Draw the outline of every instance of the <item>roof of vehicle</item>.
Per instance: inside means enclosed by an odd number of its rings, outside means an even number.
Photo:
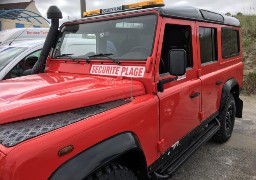
[[[128,10],[115,12],[110,14],[104,14],[96,15],[85,17],[85,19],[89,18],[94,17],[106,16],[114,14],[121,14],[129,12],[137,12],[144,11],[157,10],[162,16],[176,18],[180,19],[184,19],[198,21],[209,22],[219,24],[234,26],[240,27],[240,23],[239,20],[233,17],[228,16],[219,14],[220,13],[213,12],[206,10],[200,9],[190,6],[165,6],[163,7],[145,8]],[[72,22],[76,22],[79,20],[76,20]]]
[[[33,39],[37,38],[38,39],[42,39],[46,38],[47,34],[48,34],[49,28],[12,28],[14,29],[9,29],[1,31],[0,32],[0,44],[3,43],[9,42],[14,39]]]
[[[189,19],[199,21],[211,22],[228,25],[235,26],[240,26],[240,24],[239,20],[233,17],[228,16],[206,10],[200,9],[194,7],[188,6],[172,6],[168,7],[163,7],[157,8],[157,9],[163,17],[164,16],[178,18],[185,19]]]
[[[0,51],[7,48],[12,47],[33,47],[41,45],[43,46],[45,40],[24,40],[20,41],[14,41],[10,46],[7,44],[0,45]]]
[[[11,32],[9,33],[14,32],[20,31],[21,32],[25,30],[37,31],[42,30],[49,30],[49,28],[11,28],[13,29],[8,29],[0,31],[0,33]]]

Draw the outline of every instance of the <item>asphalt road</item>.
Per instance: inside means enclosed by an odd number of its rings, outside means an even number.
[[[236,119],[235,127],[231,139],[227,143],[223,144],[217,144],[211,141],[210,141],[199,149],[175,174],[171,179],[174,180],[241,180],[256,180],[256,96],[243,96],[244,105],[243,118],[241,119]]]

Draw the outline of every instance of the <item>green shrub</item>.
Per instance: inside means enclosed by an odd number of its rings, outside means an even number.
[[[243,36],[251,36],[252,38],[256,38],[256,16],[254,15],[239,15],[241,16],[236,16],[237,19],[238,17],[239,21],[240,19],[241,25]]]
[[[245,72],[243,89],[243,93],[248,94],[256,94],[256,67],[255,69],[256,59],[256,16],[254,15],[248,15],[238,14],[235,17],[239,19],[241,24],[242,36],[243,56],[244,68]]]
[[[248,95],[252,94],[256,94],[256,72],[250,72],[246,77],[245,75],[243,87],[244,93],[248,94]]]

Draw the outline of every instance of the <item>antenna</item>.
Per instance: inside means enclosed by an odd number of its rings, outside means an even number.
[[[30,22],[32,23],[27,27],[17,36],[9,43],[9,45],[10,47],[12,43],[20,36],[30,27],[34,24],[34,22]]]

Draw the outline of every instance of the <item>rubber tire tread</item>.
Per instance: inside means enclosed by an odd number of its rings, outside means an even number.
[[[113,163],[109,164],[103,168],[102,168],[92,175],[89,177],[85,179],[87,180],[137,180],[137,178],[133,172],[124,166],[121,165],[116,163]]]
[[[219,119],[221,127],[220,128],[217,132],[212,138],[213,141],[217,143],[223,143],[227,142],[230,138],[232,134],[233,129],[235,121],[235,118],[234,120],[232,130],[230,135],[227,134],[225,128],[225,123],[226,114],[228,110],[230,104],[233,103],[234,103],[234,114],[236,113],[236,109],[235,102],[234,98],[232,94],[231,94],[226,98],[226,102],[224,107],[221,111],[217,118]]]

